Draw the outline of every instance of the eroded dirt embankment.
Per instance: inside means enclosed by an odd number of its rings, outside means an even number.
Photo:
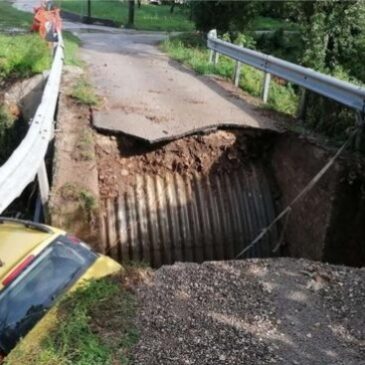
[[[143,365],[194,364],[199,365],[248,364],[345,365],[363,365],[365,356],[365,317],[363,311],[363,304],[365,300],[365,270],[334,266],[304,260],[286,259],[207,262],[201,265],[181,263],[163,267],[155,272],[153,279],[138,288],[137,293],[140,305],[138,321],[141,337],[133,352],[135,364]]]
[[[201,176],[209,176],[220,175],[242,169],[247,169],[251,162],[260,159],[264,159],[266,154],[271,147],[275,132],[262,131],[250,129],[243,129],[239,130],[224,130],[182,138],[165,144],[151,145],[130,137],[96,134],[96,151],[97,155],[100,193],[103,198],[114,197],[123,191],[127,185],[135,183],[135,175],[144,174],[164,176],[168,173],[174,173],[190,178],[197,174]]]
[[[71,97],[75,85],[83,73],[80,68],[68,66],[64,71],[59,102],[59,111],[56,125],[53,167],[53,176],[51,196],[49,204],[50,216],[52,224],[75,234],[86,241],[96,246],[99,241],[98,222],[99,194],[94,146],[93,130],[90,125],[90,112],[89,107],[78,102]]]

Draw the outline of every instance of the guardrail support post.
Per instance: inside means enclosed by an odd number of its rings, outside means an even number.
[[[355,147],[356,151],[363,152],[364,152],[365,148],[364,142],[365,132],[365,113],[363,112],[359,112],[359,110],[356,114],[356,125],[358,129],[358,132],[355,137]],[[365,102],[364,104],[364,112],[365,110]]]
[[[46,216],[46,205],[48,201],[50,188],[49,189],[49,184],[47,172],[45,162],[43,161],[38,171],[37,177],[38,181],[39,189],[40,202],[43,207],[43,211],[45,216]]]
[[[271,74],[267,72],[265,72],[264,75],[263,85],[262,94],[262,98],[264,103],[267,103],[269,94],[270,83],[271,79]]]
[[[235,64],[233,79],[234,84],[237,88],[239,85],[239,84],[241,69],[242,63],[238,61],[236,61]],[[242,47],[243,47],[243,44],[239,45]]]
[[[238,61],[236,61],[235,65],[233,78],[234,84],[237,88],[239,85],[240,76],[241,70],[241,66],[242,64]]]
[[[218,60],[215,58],[217,57],[216,54],[217,54],[214,50],[210,50],[209,61],[210,65],[212,63],[216,64]],[[217,38],[217,31],[215,29],[210,31],[208,36],[213,38]]]
[[[210,50],[209,59],[209,64],[212,64],[214,55],[214,51],[212,50]]]
[[[219,60],[219,54],[218,52],[214,52],[213,61],[214,66],[216,66]]]
[[[304,117],[306,106],[307,92],[305,88],[301,88],[300,94],[300,98],[298,106],[297,116],[299,119],[303,119]]]

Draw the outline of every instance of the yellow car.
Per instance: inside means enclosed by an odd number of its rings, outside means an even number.
[[[118,272],[122,268],[119,264],[106,256],[95,253],[85,243],[61,230],[41,224],[25,221],[0,217],[0,350],[4,356],[13,349],[20,339],[27,335],[30,330],[35,331],[41,320],[62,295],[80,285],[86,280],[98,278]]]

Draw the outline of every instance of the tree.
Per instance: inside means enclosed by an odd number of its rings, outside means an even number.
[[[129,9],[128,10],[128,21],[126,26],[129,28],[132,28],[134,26],[135,10],[135,0],[128,0]]]
[[[365,73],[362,60],[365,49],[365,3],[361,1],[347,1],[340,2],[326,0],[328,1],[320,1],[300,2],[297,9],[299,22],[302,26],[302,35],[304,43],[304,50],[302,61],[305,66],[324,72],[343,79],[356,78],[365,82]],[[340,104],[319,96],[313,93],[308,93],[305,117],[307,124],[320,132],[335,138],[345,138],[345,131],[347,127],[354,125],[354,113]]]
[[[239,2],[241,1],[192,1],[191,3],[193,15],[193,19],[195,22],[197,29],[206,32],[213,28],[217,29],[220,33],[231,32],[244,31],[257,14],[262,5],[258,2],[252,1]]]
[[[88,0],[87,3],[87,16],[90,21],[91,15],[91,0]]]
[[[173,0],[172,2],[171,0],[170,12],[171,14],[175,11],[174,10],[176,4],[175,0]]]
[[[298,6],[298,18],[303,27],[302,37],[304,41],[305,49],[303,57],[303,62],[305,65],[316,69],[322,71],[326,70],[333,71],[338,67],[344,67],[349,74],[357,77],[361,76],[355,71],[354,64],[363,62],[358,51],[364,50],[365,28],[365,3],[362,1],[343,1],[339,2],[326,0],[328,1],[319,1],[301,2]]]

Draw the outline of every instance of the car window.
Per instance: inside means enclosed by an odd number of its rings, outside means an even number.
[[[96,260],[96,254],[82,244],[76,244],[68,241],[67,237],[60,237],[43,251],[21,275],[5,289],[0,295],[0,347],[3,352],[9,353],[16,344],[20,338],[25,336],[28,332],[43,316],[61,294],[80,277],[85,270]]]

